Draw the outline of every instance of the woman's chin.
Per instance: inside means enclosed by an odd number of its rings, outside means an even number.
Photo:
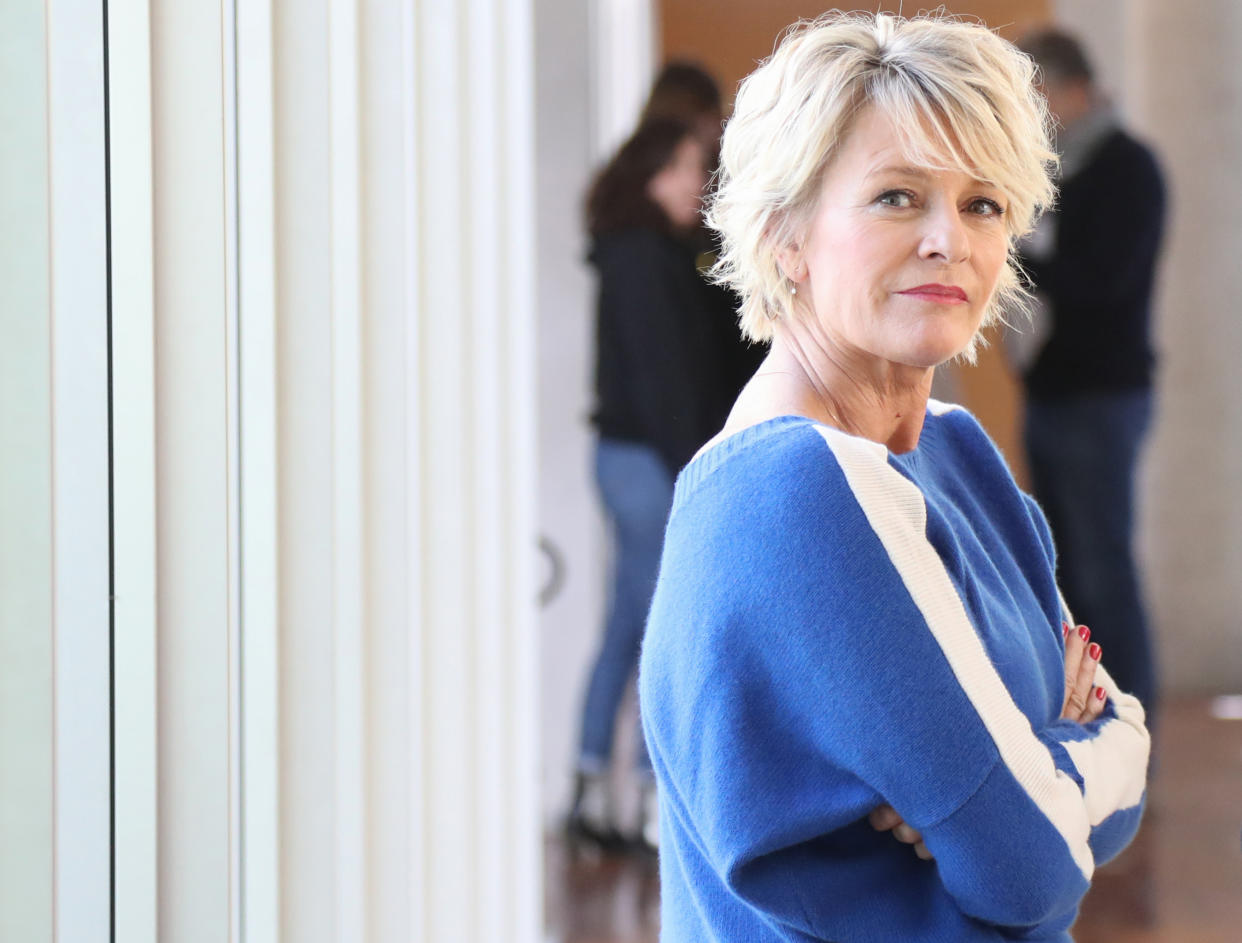
[[[911,338],[903,361],[909,365],[927,368],[937,367],[953,360],[969,348],[976,333],[958,330],[930,332]]]
[[[912,368],[931,369],[941,366],[955,359],[969,346],[969,338],[965,341],[959,341],[952,343],[928,343],[905,351],[900,357],[896,358],[899,363]]]

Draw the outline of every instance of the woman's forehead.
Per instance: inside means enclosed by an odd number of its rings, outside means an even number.
[[[851,168],[865,179],[887,175],[915,178],[927,178],[946,172],[962,174],[981,184],[995,186],[994,177],[984,169],[991,161],[977,159],[978,155],[969,155],[957,136],[946,123],[935,129],[926,121],[900,126],[899,121],[879,108],[869,107],[860,114],[843,142],[842,155],[846,156]]]

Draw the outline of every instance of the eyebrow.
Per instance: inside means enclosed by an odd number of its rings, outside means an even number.
[[[884,164],[869,171],[864,179],[869,182],[872,178],[887,175],[913,177],[920,180],[927,180],[933,176],[932,171],[928,168],[916,165],[902,164]],[[978,178],[974,178],[976,184],[989,190],[998,190],[1002,189],[996,184],[987,182]]]
[[[870,170],[867,175],[868,178],[888,174],[917,177],[924,180],[932,175],[929,169],[912,165],[886,165]]]

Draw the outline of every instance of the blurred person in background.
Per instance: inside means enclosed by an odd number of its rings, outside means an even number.
[[[1133,549],[1135,472],[1152,413],[1154,359],[1151,341],[1153,284],[1165,217],[1165,186],[1152,150],[1123,130],[1115,110],[1096,86],[1091,65],[1077,39],[1052,28],[1028,35],[1018,44],[1039,66],[1041,86],[1058,126],[1054,142],[1061,159],[1058,201],[1022,247],[1022,263],[1039,300],[1037,350],[1021,372],[1027,397],[1024,436],[1034,492],[1048,518],[1058,549],[1058,577],[1070,609],[1109,653],[1109,669],[1119,686],[1139,697],[1153,723],[1158,687],[1153,646]]]
[[[665,115],[648,118],[597,176],[586,200],[587,226],[591,241],[589,258],[598,275],[594,423],[598,432],[594,473],[612,535],[612,574],[601,643],[589,677],[581,720],[581,736],[573,801],[567,824],[569,837],[611,850],[653,846],[655,801],[649,763],[639,734],[636,764],[643,800],[638,827],[628,830],[619,823],[611,784],[614,732],[618,711],[636,670],[643,630],[656,577],[675,476],[698,448],[720,428],[738,385],[722,349],[721,317],[734,324],[731,314],[720,311],[719,295],[696,268],[697,237],[709,155],[698,130],[683,120]]]
[[[832,13],[796,27],[743,85],[724,135],[719,183],[707,217],[723,238],[718,275],[739,291],[745,332],[772,345],[768,357],[740,395],[723,429],[678,476],[639,672],[642,718],[659,791],[661,938],[665,943],[793,941],[1068,941],[1095,866],[1118,854],[1136,832],[1144,801],[1149,740],[1140,703],[1112,682],[1086,629],[1066,624],[1055,580],[1055,549],[1039,507],[1019,490],[998,450],[969,412],[928,398],[936,366],[973,355],[981,330],[1024,299],[1012,253],[1053,195],[1046,109],[1029,58],[983,27],[947,18]]]
[[[671,117],[689,124],[703,145],[706,155],[709,176],[715,173],[719,160],[719,150],[723,119],[723,104],[718,84],[710,72],[694,62],[675,60],[665,64],[657,75],[642,113],[642,122],[657,117]],[[766,345],[748,341],[740,332],[737,315],[740,300],[731,289],[707,278],[712,300],[719,312],[710,322],[717,335],[723,373],[718,406],[721,423],[744,384],[752,376],[766,354]],[[691,240],[698,250],[696,264],[705,277],[717,260],[717,237],[701,221]]]
[[[692,62],[675,60],[664,64],[654,81],[640,119],[640,125],[654,118],[674,118],[689,124],[703,146],[707,156],[706,165],[709,173],[714,172],[719,156],[719,143],[723,120],[722,99],[717,82],[707,70]]]

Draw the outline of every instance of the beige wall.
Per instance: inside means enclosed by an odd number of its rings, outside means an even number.
[[[1242,9],[1230,0],[1212,0],[1176,5],[1150,0],[1133,0],[1112,29],[1124,36],[1123,100],[1136,130],[1154,145],[1163,162],[1171,195],[1156,314],[1156,343],[1160,355],[1155,422],[1141,482],[1140,546],[1167,684],[1176,690],[1242,690],[1242,504],[1237,493],[1242,477],[1242,385],[1236,380],[1242,343],[1242,311],[1237,288],[1238,257],[1242,252],[1242,191],[1235,185],[1242,146],[1242,72],[1235,63],[1242,40]]]

